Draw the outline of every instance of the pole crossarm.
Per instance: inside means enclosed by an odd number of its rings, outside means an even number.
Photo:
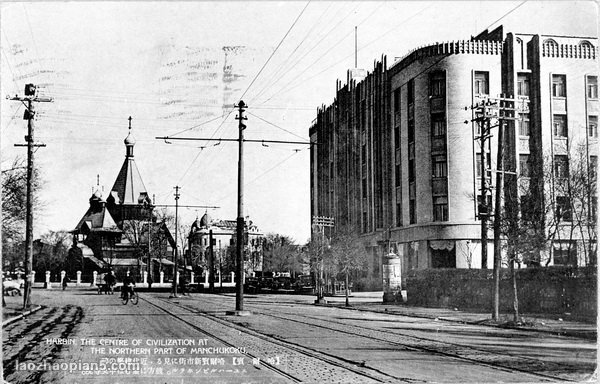
[[[210,138],[188,137],[174,137],[165,136],[161,137],[155,137],[155,139],[162,140],[174,140],[197,141],[212,141],[235,142],[239,142],[239,139],[227,138]],[[280,140],[246,139],[242,139],[243,142],[266,143],[290,144],[313,145],[318,145],[318,143],[314,142],[290,141]]]
[[[218,206],[198,205],[184,205],[164,204],[154,204],[151,206],[156,207],[175,207],[194,208],[207,208],[214,209],[221,208]]]

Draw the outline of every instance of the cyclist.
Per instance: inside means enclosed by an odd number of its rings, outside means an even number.
[[[128,275],[126,275],[123,280],[122,293],[121,298],[125,299],[128,294],[130,298],[131,296],[134,292],[133,288],[135,287],[135,282],[133,278]]]

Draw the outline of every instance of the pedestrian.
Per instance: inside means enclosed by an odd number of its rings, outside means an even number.
[[[114,286],[116,282],[116,278],[111,269],[106,275],[105,274],[104,280],[107,286],[107,293],[113,294],[114,292]]]
[[[62,282],[62,289],[64,290],[66,289],[68,285],[67,284],[70,280],[67,275],[65,275]]]
[[[149,275],[147,280],[148,284],[148,288],[151,289],[153,281],[152,277],[153,276]]]
[[[181,276],[180,281],[180,292],[182,295],[186,295],[187,293],[187,280],[184,272]]]

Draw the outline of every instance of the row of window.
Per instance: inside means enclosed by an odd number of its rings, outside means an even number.
[[[553,130],[553,134],[555,138],[568,138],[568,124],[567,115],[563,114],[554,114],[552,124]],[[590,115],[588,118],[587,134],[589,138],[594,138],[594,139],[598,137],[598,116]],[[519,134],[523,136],[529,136],[529,123],[527,119],[526,125],[524,121],[519,127]]]
[[[443,97],[446,93],[446,80],[443,72],[436,72],[431,75],[429,94],[432,97]],[[483,71],[474,71],[474,81],[473,86],[475,95],[489,95],[489,72]],[[566,75],[556,74],[552,76],[552,97],[559,98],[567,98]],[[530,77],[528,73],[517,73],[517,96],[530,97]],[[586,76],[586,94],[588,99],[598,99],[598,81],[597,76]],[[400,112],[400,87],[394,91],[394,105],[393,103],[394,112]],[[414,86],[408,88],[408,103],[410,104],[414,102],[415,95]]]
[[[554,162],[553,173],[555,178],[562,179],[569,178],[569,161],[567,155],[554,155]],[[530,155],[526,154],[519,154],[519,175],[523,177],[530,177],[532,174],[532,166],[530,160]],[[590,156],[590,165],[589,163],[590,178],[592,179],[596,177],[597,169],[597,156]],[[477,162],[480,163],[481,156],[478,154]],[[480,173],[478,172],[478,177]]]
[[[566,76],[561,74],[552,75],[552,97],[559,98],[566,98],[567,96]],[[586,94],[588,99],[598,99],[598,81],[597,76],[586,76]]]

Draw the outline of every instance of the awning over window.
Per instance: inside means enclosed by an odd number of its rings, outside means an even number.
[[[453,240],[433,240],[429,242],[430,247],[435,250],[446,250],[450,251],[450,250],[454,249],[455,243]]]
[[[175,264],[171,261],[165,258],[160,259],[156,258],[153,258],[152,261],[156,262],[154,263],[159,263],[165,265],[173,265]]]
[[[126,266],[143,266],[147,265],[142,261],[134,258],[124,258],[122,259],[113,259],[111,265],[114,266],[121,266],[119,267]]]

